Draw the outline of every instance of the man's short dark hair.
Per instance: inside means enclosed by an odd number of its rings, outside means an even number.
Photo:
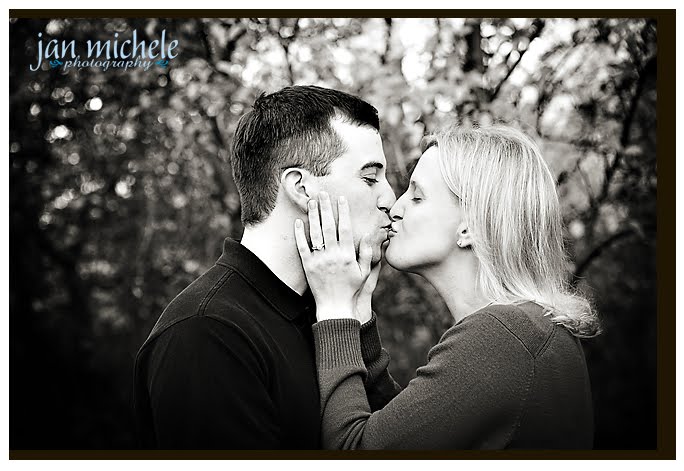
[[[344,144],[331,125],[331,119],[336,118],[354,125],[371,127],[379,131],[378,112],[373,106],[357,97],[340,91],[313,86],[291,86],[268,95],[262,93],[256,100],[251,110],[240,118],[236,130],[231,153],[231,162],[234,178],[242,203],[242,221],[245,226],[263,221],[275,207],[281,173],[285,168],[300,167],[317,176],[326,175],[332,162],[346,151]]]

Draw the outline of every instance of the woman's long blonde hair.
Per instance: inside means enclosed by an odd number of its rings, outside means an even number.
[[[440,169],[447,185],[460,201],[473,242],[472,248],[479,262],[478,283],[484,295],[492,302],[505,304],[533,301],[546,308],[556,323],[564,325],[574,336],[585,338],[597,335],[600,331],[597,315],[586,298],[570,289],[566,277],[566,259],[563,243],[561,212],[554,179],[535,142],[517,129],[502,124],[483,127],[473,126],[466,127],[454,126],[426,138],[427,146],[436,145],[439,152]]]

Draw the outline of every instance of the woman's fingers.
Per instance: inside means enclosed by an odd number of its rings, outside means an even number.
[[[338,200],[338,223],[336,223],[332,207],[332,203],[329,195],[325,192],[320,192],[318,196],[318,202],[314,199],[310,200],[308,204],[308,211],[310,238],[312,246],[315,252],[316,247],[331,249],[338,246],[342,249],[344,254],[356,258],[350,212],[347,200],[344,196],[340,196]]]
[[[337,233],[335,220],[329,195],[325,192],[319,192],[319,200],[321,224],[323,239],[327,247],[332,248],[332,246],[337,244]]]
[[[308,201],[308,208],[309,230],[312,247],[315,251],[317,246],[321,250],[324,246],[324,241],[321,229],[321,224],[318,209],[318,203],[314,198]]]
[[[296,219],[295,224],[295,238],[297,247],[301,258],[303,262],[307,260],[311,253],[306,237],[305,232],[303,221],[299,219]]]
[[[309,249],[304,222],[299,219],[295,221],[295,239],[307,280],[317,304],[317,317],[319,321],[330,318],[351,317],[354,313],[355,306],[359,301],[359,291],[363,290],[364,282],[369,276],[372,253],[368,235],[362,240],[358,262],[354,246],[348,204],[344,199],[337,203],[340,210],[339,224],[341,243],[337,240],[337,227],[330,198],[327,194],[321,192],[316,200],[312,200],[308,203],[309,235],[312,245],[313,252]],[[370,301],[371,289],[362,302],[366,315],[370,310]]]
[[[381,262],[379,262],[371,268],[370,273],[366,281],[366,285],[373,291],[376,287],[379,276],[381,269]],[[371,255],[372,257],[372,250]]]
[[[370,235],[366,233],[363,237],[360,242],[359,251],[359,255],[358,264],[362,275],[364,279],[370,274],[371,269],[370,265],[372,260],[372,247],[370,241]]]
[[[355,254],[355,250],[351,225],[351,220],[349,207],[346,199],[344,196],[340,196],[338,200],[338,225],[339,243],[342,250]]]

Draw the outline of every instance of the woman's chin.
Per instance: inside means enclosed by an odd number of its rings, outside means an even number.
[[[394,239],[390,239],[386,249],[385,250],[385,261],[393,268],[400,271],[412,273],[416,273],[415,269],[417,268],[410,258],[406,258],[413,253],[400,247],[400,246]]]
[[[400,257],[398,253],[398,248],[396,243],[392,239],[388,239],[387,243],[383,244],[384,252],[385,259],[389,265],[398,270],[401,270],[400,266]]]

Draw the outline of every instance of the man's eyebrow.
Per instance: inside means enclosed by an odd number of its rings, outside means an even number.
[[[384,165],[382,163],[373,161],[375,162],[369,162],[363,165],[360,170],[362,171],[369,168],[375,168],[380,169],[384,168]]]

